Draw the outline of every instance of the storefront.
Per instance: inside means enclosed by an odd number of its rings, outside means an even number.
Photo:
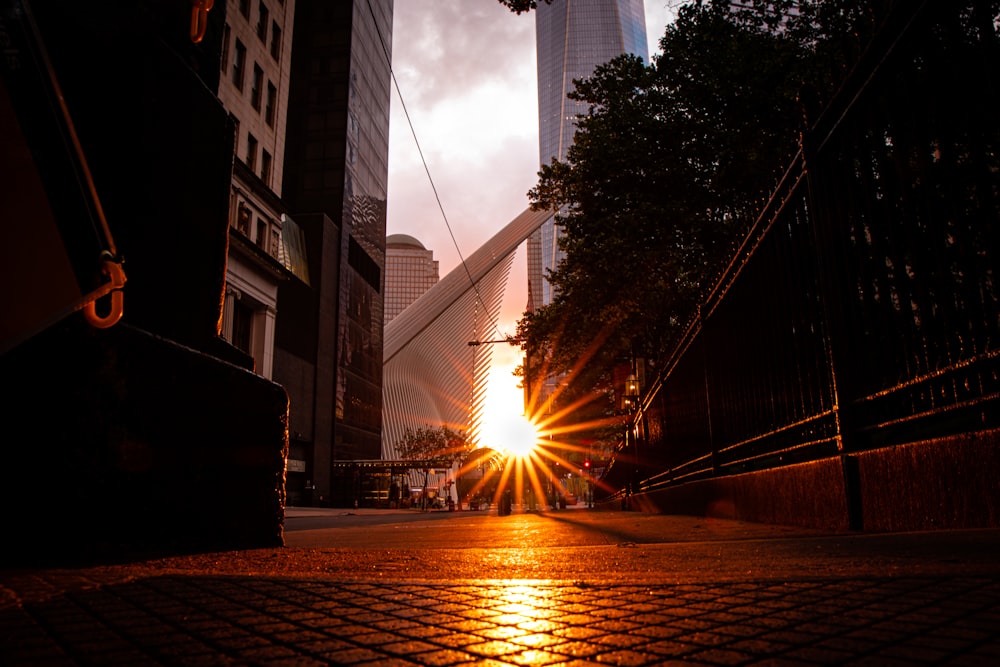
[[[435,466],[433,462],[373,460],[369,461],[337,461],[332,464],[331,494],[330,507],[354,507],[387,508],[406,506],[411,498],[410,481],[410,472]]]

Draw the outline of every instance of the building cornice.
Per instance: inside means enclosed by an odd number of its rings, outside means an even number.
[[[229,233],[230,245],[229,250],[230,254],[236,252],[240,256],[265,273],[278,280],[287,280],[295,278],[294,274],[285,267],[275,258],[254,243],[236,228],[229,226]]]
[[[275,216],[280,218],[281,214],[290,214],[281,198],[272,190],[240,159],[236,158],[234,162],[233,174],[234,178],[234,189],[242,189],[235,184],[242,186],[259,201],[274,212]]]

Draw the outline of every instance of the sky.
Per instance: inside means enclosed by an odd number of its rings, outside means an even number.
[[[406,233],[420,240],[439,262],[441,278],[453,269],[528,206],[527,192],[536,184],[539,165],[534,13],[514,14],[494,0],[394,0],[392,65],[399,91],[393,85],[390,117],[387,234]],[[511,372],[520,361],[517,349],[507,345],[495,346],[485,420],[520,409],[522,394]],[[499,325],[504,334],[513,334],[527,303],[525,248],[518,250],[508,282]],[[653,54],[679,0],[646,0],[645,11],[648,46]]]

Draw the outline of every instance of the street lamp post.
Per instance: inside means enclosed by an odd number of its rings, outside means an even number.
[[[626,431],[625,435],[627,448],[630,437],[633,445],[633,464],[626,492],[625,509],[631,509],[631,496],[638,479],[638,465],[639,461],[638,440],[634,428],[640,389],[638,379],[633,371],[626,380],[624,395],[624,404],[627,414]]]

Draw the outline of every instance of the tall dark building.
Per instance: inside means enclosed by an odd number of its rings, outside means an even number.
[[[338,502],[343,494],[330,480],[333,461],[381,458],[383,283],[385,245],[388,139],[391,76],[389,67],[393,0],[357,0],[353,1],[297,0],[290,80],[283,197],[295,221],[303,230],[308,251],[309,283],[289,281],[279,289],[274,377],[290,394],[288,483],[289,503]]]

